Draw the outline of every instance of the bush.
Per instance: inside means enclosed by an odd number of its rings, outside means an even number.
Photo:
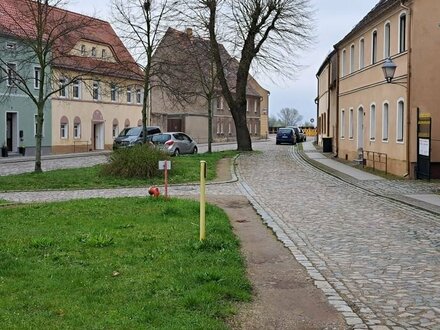
[[[109,162],[102,167],[102,174],[116,176],[127,178],[145,178],[147,179],[162,175],[158,169],[158,161],[169,159],[169,156],[163,152],[147,144],[144,145],[138,145],[131,148],[120,149],[113,151],[110,157]]]

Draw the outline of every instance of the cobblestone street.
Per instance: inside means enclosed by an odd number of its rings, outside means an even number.
[[[239,179],[245,191],[268,223],[308,270],[317,283],[328,296],[331,303],[345,315],[348,324],[358,328],[387,329],[440,329],[440,220],[438,216],[370,193],[317,170],[303,160],[290,147],[265,144],[257,147],[262,153],[239,158]],[[381,181],[378,190],[387,182],[387,194],[393,194],[415,192],[421,189],[418,183]],[[364,184],[368,187],[376,186],[371,181]]]
[[[437,191],[436,184],[417,181],[392,181],[388,180],[348,182],[323,172],[304,160],[297,147],[275,145],[274,141],[253,144],[254,148],[262,152],[242,155],[236,160],[237,182],[210,184],[207,188],[208,195],[231,195],[244,194],[277,236],[307,270],[317,286],[326,294],[330,303],[343,314],[348,325],[356,329],[440,329],[440,216],[434,212],[430,212],[398,201],[394,197],[422,193],[432,193]],[[146,196],[146,189],[141,188],[95,190],[0,193],[0,199],[21,202],[65,200],[75,198],[131,196]],[[199,195],[198,185],[171,186],[169,195]],[[3,164],[3,169],[15,166]],[[310,141],[303,146],[311,146]]]

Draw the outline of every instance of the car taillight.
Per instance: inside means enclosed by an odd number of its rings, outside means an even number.
[[[170,146],[171,146],[175,143],[174,142],[173,140],[169,140],[165,142],[165,145]]]

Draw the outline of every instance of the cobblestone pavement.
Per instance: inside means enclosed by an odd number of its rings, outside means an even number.
[[[207,187],[207,195],[228,195],[245,194],[268,225],[302,265],[306,268],[318,287],[326,294],[331,304],[344,315],[347,324],[355,329],[440,329],[440,216],[378,195],[394,195],[436,191],[436,185],[406,181],[354,182],[358,187],[318,170],[302,159],[296,149],[289,146],[276,146],[274,142],[254,144],[254,148],[263,152],[243,155],[237,159],[237,174],[239,181],[220,184],[212,184]],[[147,188],[126,188],[67,191],[0,193],[0,199],[21,202],[39,202],[98,197],[147,196]],[[170,186],[170,196],[199,195],[199,185]]]
[[[264,153],[241,156],[238,161],[238,174],[242,189],[268,224],[302,264],[306,267],[315,282],[327,295],[330,302],[345,316],[347,323],[357,329],[440,329],[440,220],[439,216],[377,195],[319,171],[303,160],[289,146],[277,146],[273,143],[256,146]],[[394,195],[432,189],[415,182],[393,182],[384,187],[368,182],[365,188],[378,189]]]

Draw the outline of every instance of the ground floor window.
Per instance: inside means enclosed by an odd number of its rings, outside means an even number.
[[[404,103],[401,99],[398,103],[397,112],[397,141],[399,142],[403,142],[404,136]]]

